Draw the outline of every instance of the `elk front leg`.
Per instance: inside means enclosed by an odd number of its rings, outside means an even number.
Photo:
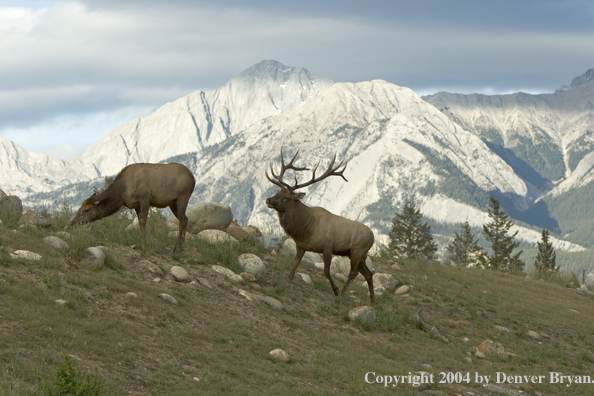
[[[339,290],[337,286],[335,284],[331,275],[330,270],[331,263],[332,259],[332,251],[326,251],[326,249],[323,253],[324,263],[324,273],[325,275],[328,279],[335,295],[338,296],[339,294]]]
[[[294,265],[288,276],[289,280],[293,280],[295,272],[303,256],[304,256],[305,250],[298,245],[296,245],[296,253],[294,261]]]

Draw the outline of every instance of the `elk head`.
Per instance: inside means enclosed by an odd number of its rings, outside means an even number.
[[[343,174],[346,169],[346,164],[343,160],[335,167],[336,153],[327,169],[323,174],[316,178],[316,172],[320,164],[320,162],[314,167],[311,180],[307,182],[299,184],[295,174],[295,185],[291,185],[283,181],[283,177],[286,170],[290,169],[297,172],[300,171],[309,170],[309,168],[303,167],[296,167],[293,163],[299,151],[297,151],[290,161],[286,165],[284,161],[282,147],[280,159],[281,163],[281,171],[277,174],[274,170],[272,163],[270,169],[271,177],[266,170],[266,176],[269,181],[281,188],[275,196],[266,199],[266,203],[268,207],[273,209],[280,213],[287,211],[293,205],[304,197],[306,193],[296,193],[295,190],[314,184],[330,176],[339,176],[348,181]]]
[[[97,195],[95,192],[91,197],[85,200],[81,205],[75,216],[71,221],[71,225],[78,224],[82,224],[91,222],[97,220],[102,217],[102,212],[99,208],[100,201],[97,199]]]

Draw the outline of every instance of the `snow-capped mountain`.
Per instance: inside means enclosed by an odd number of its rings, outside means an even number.
[[[197,91],[164,105],[148,116],[133,120],[111,131],[104,137],[89,147],[81,157],[66,161],[51,158],[41,154],[26,151],[17,145],[4,139],[0,140],[0,188],[17,195],[26,196],[32,193],[47,192],[70,183],[87,181],[99,177],[114,175],[128,164],[142,162],[158,162],[170,157],[190,152],[200,151],[204,148],[223,141],[236,134],[263,118],[276,115],[299,104],[321,93],[334,84],[332,80],[314,76],[304,68],[289,67],[273,60],[265,60],[251,67],[232,79],[223,87],[209,92]]]
[[[208,92],[198,91],[163,106],[147,117],[132,121],[111,131],[75,160],[63,161],[28,152],[7,141],[0,141],[0,188],[21,196],[30,203],[68,198],[77,205],[92,188],[92,181],[115,174],[128,164],[138,162],[184,162],[194,173],[198,182],[191,202],[216,201],[231,205],[236,219],[268,229],[278,229],[277,216],[263,202],[277,190],[266,178],[264,172],[271,162],[278,164],[281,145],[288,157],[299,149],[298,165],[313,167],[319,160],[323,169],[336,152],[338,159],[349,161],[345,175],[349,182],[332,177],[306,189],[305,202],[369,224],[378,235],[385,234],[395,213],[407,199],[414,199],[421,207],[424,215],[438,222],[456,224],[468,220],[472,226],[481,226],[487,219],[485,209],[490,195],[495,195],[511,216],[540,227],[549,223],[563,230],[538,200],[557,183],[559,188],[570,180],[568,169],[585,180],[591,168],[589,152],[584,153],[572,169],[578,146],[592,152],[583,137],[591,133],[591,79],[587,76],[551,95],[515,95],[498,97],[440,94],[422,99],[410,89],[379,80],[356,83],[337,83],[311,75],[307,70],[289,67],[274,61],[263,61],[230,80],[224,87]],[[537,242],[540,238],[540,232],[518,226],[522,240]],[[584,250],[581,246],[554,238],[555,248],[568,251]],[[310,177],[309,172],[302,172],[301,180]]]

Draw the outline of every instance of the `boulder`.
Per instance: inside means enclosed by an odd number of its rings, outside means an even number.
[[[198,233],[197,238],[205,240],[211,243],[228,242],[238,242],[237,240],[225,232],[220,230],[208,229],[209,230],[204,230]]]
[[[212,268],[214,271],[219,273],[223,275],[233,282],[239,283],[243,282],[243,278],[228,268],[217,265],[213,265]]]
[[[27,210],[22,216],[19,223],[23,225],[33,225],[43,227],[48,227],[51,225],[50,221],[40,214],[39,214],[32,210]]]
[[[162,270],[160,267],[153,263],[147,260],[141,260],[137,263],[151,273],[157,275],[161,277],[164,275]]]
[[[261,232],[257,227],[249,225],[247,226],[242,227],[243,230],[247,232],[253,237],[257,238],[262,236],[262,234]]]
[[[180,266],[172,266],[170,269],[170,274],[174,277],[176,281],[184,283],[188,283],[192,281],[191,277],[186,269]]]
[[[262,236],[258,238],[261,244],[266,250],[270,251],[274,251],[278,250],[281,246],[283,242],[281,237],[273,235],[262,235]]]
[[[55,236],[47,236],[42,239],[42,241],[48,245],[60,250],[64,250],[69,249],[70,245],[63,240]]]
[[[359,306],[349,311],[348,316],[350,320],[359,324],[366,329],[370,329],[375,324],[376,316],[374,309],[370,306]]]
[[[104,265],[105,255],[104,251],[101,248],[97,247],[90,247],[86,249],[85,250],[85,257],[86,255],[85,261],[89,264],[93,264]]]
[[[12,195],[7,195],[0,188],[0,215],[5,215],[9,213],[13,216],[17,217],[16,222],[21,217],[23,210],[22,203],[19,197]]]
[[[484,342],[477,346],[475,355],[478,357],[485,357],[491,355],[495,355],[506,358],[510,355],[505,349],[502,344],[494,342],[490,340],[486,339]]]
[[[385,273],[375,273],[373,276],[373,281],[374,289],[378,287],[382,287],[390,294],[394,293],[399,283],[391,274]]]
[[[269,352],[269,354],[277,360],[285,363],[289,362],[290,358],[289,354],[283,350],[281,349],[276,349]]]
[[[196,234],[208,229],[224,230],[228,228],[233,219],[233,215],[229,206],[219,203],[200,203],[188,207],[186,211],[186,215],[189,219],[186,231],[192,233]],[[173,216],[169,219],[173,223],[178,224],[178,220]]]
[[[246,253],[239,256],[238,259],[239,265],[247,272],[252,274],[257,277],[262,275],[266,272],[266,268],[262,260],[257,256],[250,253]]]
[[[29,251],[23,250],[15,250],[14,252],[10,253],[10,256],[15,259],[24,259],[28,260],[37,261],[41,260],[42,256],[38,254]]]

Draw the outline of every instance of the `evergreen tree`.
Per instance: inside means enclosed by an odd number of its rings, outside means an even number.
[[[447,252],[446,261],[454,265],[468,267],[472,267],[474,266],[483,268],[487,266],[488,262],[488,258],[482,249],[478,245],[477,240],[473,237],[468,220],[464,224],[460,233],[456,232],[454,238],[446,248]]]
[[[556,265],[556,254],[551,242],[549,240],[549,231],[543,228],[541,242],[537,243],[538,247],[538,251],[536,259],[534,264],[536,269],[540,274],[547,275],[557,274],[559,270],[559,266]]]
[[[407,201],[402,213],[397,213],[393,220],[393,225],[389,235],[390,239],[389,250],[396,256],[408,259],[424,258],[430,260],[436,260],[436,255],[437,247],[433,239],[430,228],[427,222],[422,223],[422,215],[413,202]]]
[[[491,221],[483,225],[483,232],[486,238],[491,244],[491,248],[493,253],[489,258],[488,268],[502,271],[523,270],[524,263],[519,257],[522,251],[512,256],[512,252],[520,243],[513,240],[519,231],[517,231],[512,235],[507,235],[513,224],[508,218],[507,214],[501,210],[499,202],[491,195],[488,213]]]

